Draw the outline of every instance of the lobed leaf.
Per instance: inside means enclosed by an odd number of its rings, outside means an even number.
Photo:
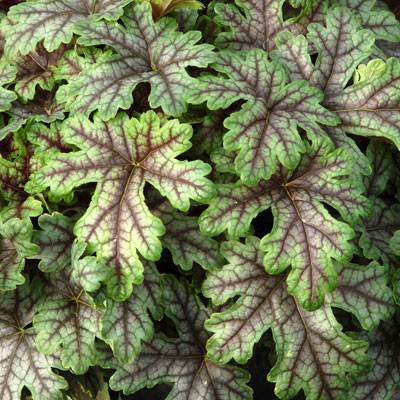
[[[174,158],[190,147],[191,130],[189,125],[179,124],[177,120],[171,120],[160,126],[160,120],[153,111],[141,115],[140,120],[130,119],[124,113],[107,123],[95,118],[94,124],[82,116],[77,115],[66,120],[62,129],[63,140],[70,145],[75,145],[78,151],[52,156],[47,166],[33,176],[28,189],[39,192],[49,185],[53,195],[60,196],[68,194],[76,187],[91,182],[97,182],[97,187],[87,211],[75,226],[74,231],[80,240],[94,246],[98,257],[111,267],[114,271],[108,282],[109,292],[115,299],[123,300],[130,296],[132,283],[140,283],[143,278],[143,267],[137,255],[138,250],[146,259],[157,260],[161,254],[161,243],[158,237],[164,234],[165,229],[160,219],[151,213],[146,204],[143,191],[146,181],[157,189],[161,195],[167,197],[173,207],[186,211],[190,205],[190,199],[204,201],[211,195],[211,184],[204,176],[210,172],[209,166],[199,161],[179,161]]]

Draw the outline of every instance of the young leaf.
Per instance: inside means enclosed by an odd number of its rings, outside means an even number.
[[[156,268],[152,263],[146,262],[144,280],[142,284],[135,287],[131,296],[123,302],[117,302],[111,299],[107,298],[105,311],[102,321],[102,337],[111,347],[116,358],[120,363],[125,364],[131,363],[136,356],[140,353],[143,341],[149,342],[153,338],[154,330],[152,321],[150,315],[156,319],[160,319],[162,315],[160,304],[161,300],[160,276]]]
[[[77,79],[73,80],[67,89],[68,103],[71,111],[83,112],[87,114],[94,110],[98,109],[103,119],[107,120],[114,116],[119,108],[126,109],[132,105],[132,92],[139,82],[149,82],[151,86],[149,101],[152,108],[161,107],[165,113],[175,116],[182,114],[186,109],[186,93],[189,88],[196,84],[195,80],[188,75],[185,68],[190,66],[205,67],[212,60],[211,45],[195,45],[201,38],[200,32],[192,31],[184,34],[176,31],[176,26],[172,21],[164,20],[157,23],[152,22],[151,7],[147,1],[135,5],[123,18],[124,25],[107,23],[103,21],[89,24],[83,23],[79,25],[80,38],[78,43],[86,45],[108,45],[117,53],[108,53],[107,58],[83,70]]]
[[[62,271],[52,276],[48,286],[49,294],[33,319],[33,326],[37,333],[36,344],[40,352],[47,354],[59,353],[63,368],[70,369],[76,374],[83,374],[90,366],[95,364],[97,360],[97,354],[95,346],[95,337],[100,335],[100,329],[99,324],[101,313],[90,296],[83,289],[80,284],[71,279],[71,271]]]
[[[8,110],[11,106],[11,104],[17,97],[15,93],[3,87],[4,85],[13,81],[15,77],[16,73],[16,68],[8,63],[7,61],[1,60],[0,63],[0,112]]]
[[[336,209],[346,221],[353,222],[358,216],[363,215],[368,211],[368,203],[361,193],[361,185],[350,178],[352,163],[347,154],[339,150],[330,152],[326,143],[320,145],[307,156],[293,173],[282,169],[267,182],[261,182],[256,186],[250,187],[240,183],[222,184],[217,187],[218,192],[211,202],[209,207],[199,218],[201,229],[208,234],[216,235],[226,230],[232,236],[243,236],[248,233],[251,221],[263,210],[271,208],[274,218],[274,225],[272,231],[262,239],[262,247],[266,254],[264,261],[268,272],[274,274],[280,273],[290,266],[292,269],[288,276],[288,291],[297,297],[303,307],[310,310],[317,308],[322,304],[325,293],[335,288],[337,275],[331,260],[347,261],[352,254],[352,247],[349,242],[355,234],[349,225],[332,217],[323,204],[327,204]]]
[[[114,269],[114,273],[108,282],[111,297],[121,300],[126,299],[131,292],[131,283],[141,283],[143,275],[143,268],[137,254],[137,250],[148,260],[157,260],[161,253],[161,243],[158,237],[165,233],[165,229],[161,221],[150,212],[146,204],[143,191],[145,182],[148,182],[167,198],[173,206],[184,211],[190,207],[190,199],[204,201],[211,195],[211,184],[204,176],[210,172],[210,167],[200,161],[179,161],[174,158],[190,147],[191,127],[185,124],[179,124],[177,120],[168,121],[160,127],[160,120],[153,111],[141,115],[140,120],[130,119],[124,113],[107,123],[95,118],[94,124],[82,116],[77,115],[66,120],[62,129],[63,138],[66,143],[78,147],[78,151],[57,155],[51,158],[47,166],[33,176],[29,189],[39,191],[49,186],[54,195],[61,196],[69,193],[76,187],[89,182],[98,182],[96,190],[88,210],[75,226],[75,233],[79,239],[94,246],[98,257],[102,259]]]
[[[199,229],[198,221],[196,217],[191,217],[176,211],[165,201],[155,209],[154,214],[160,218],[165,226],[166,232],[163,238],[163,245],[171,252],[174,263],[186,271],[190,270],[195,262],[199,264],[205,269],[211,269],[222,265],[222,259],[219,253],[219,246],[218,242],[202,233]]]
[[[253,50],[242,55],[226,52],[220,54],[218,63],[213,67],[229,78],[227,79],[221,76],[205,75],[199,78],[200,84],[191,91],[190,102],[199,103],[206,101],[210,109],[224,108],[241,99],[246,101],[240,111],[234,113],[223,123],[228,130],[223,139],[224,148],[229,152],[239,151],[235,161],[236,170],[242,180],[248,184],[255,184],[262,178],[269,179],[281,163],[285,168],[292,169],[297,165],[305,148],[299,133],[299,128],[304,128],[312,137],[315,130],[320,130],[318,123],[333,125],[337,122],[336,117],[318,104],[323,100],[320,91],[311,87],[305,81],[296,81],[286,85],[286,74],[279,64],[267,61],[266,54],[260,50]]]
[[[13,217],[6,222],[0,223],[0,292],[5,291],[13,290],[19,285],[24,283],[25,279],[21,272],[24,269],[26,257],[31,257],[38,253],[39,249],[36,245],[31,242],[32,234],[32,226],[30,222],[21,220]]]
[[[122,390],[126,394],[133,393],[145,387],[152,387],[159,383],[171,383],[173,387],[166,400],[184,400],[188,399],[205,400],[251,400],[251,390],[246,384],[249,378],[248,374],[242,369],[232,366],[219,366],[207,358],[204,353],[204,347],[208,336],[203,327],[205,321],[208,317],[208,313],[198,297],[193,294],[187,285],[182,284],[175,278],[171,276],[164,276],[162,280],[165,309],[166,314],[174,323],[178,332],[179,338],[171,338],[161,334],[156,335],[153,340],[145,344],[138,358],[131,364],[118,366],[117,370],[110,380],[110,387],[114,390]]]
[[[391,400],[396,398],[394,392],[400,381],[400,352],[398,344],[400,339],[398,328],[395,323],[385,323],[378,330],[365,336],[370,343],[369,354],[372,360],[374,360],[373,366],[370,372],[357,378],[352,386],[352,394],[355,400]]]
[[[35,345],[35,334],[33,329],[29,327],[32,321],[33,314],[38,302],[41,298],[42,287],[36,281],[31,284],[26,284],[15,291],[1,294],[0,299],[0,394],[1,400],[20,400],[23,387],[28,388],[32,395],[32,400],[61,400],[65,397],[61,392],[67,385],[64,379],[52,372],[51,367],[55,366],[51,357],[39,353]]]
[[[61,44],[70,42],[78,22],[83,21],[87,24],[91,24],[94,21],[100,19],[114,20],[119,18],[123,11],[123,7],[133,0],[40,0],[34,1],[24,2],[13,7],[9,11],[7,15],[10,21],[5,27],[4,30],[6,40],[5,49],[6,53],[10,56],[14,56],[18,52],[25,55],[35,50],[36,45],[43,40],[43,46],[49,52],[56,50]]]
[[[210,272],[203,286],[204,294],[218,304],[222,304],[231,298],[240,297],[231,305],[226,307],[222,312],[213,314],[206,324],[206,328],[215,333],[207,343],[208,353],[212,360],[219,362],[226,362],[232,358],[241,363],[245,363],[251,357],[254,345],[268,329],[272,329],[273,335],[276,345],[277,361],[267,377],[276,384],[275,393],[282,399],[293,398],[302,388],[308,400],[319,400],[340,398],[348,387],[346,375],[359,373],[366,365],[366,342],[353,339],[343,333],[331,310],[329,303],[312,312],[308,312],[301,308],[295,299],[288,294],[284,275],[272,276],[266,274],[263,264],[263,254],[259,248],[259,238],[248,237],[245,245],[238,242],[226,242],[223,246],[223,252],[229,263],[220,270]],[[347,309],[348,305],[357,298],[362,301],[362,310],[358,317],[368,316],[370,322],[369,327],[374,326],[379,319],[386,317],[391,307],[390,293],[386,293],[385,279],[378,278],[376,285],[369,292],[368,281],[375,274],[373,265],[367,269],[353,266],[348,270],[344,266],[338,287],[343,291],[343,297],[334,295],[333,305]]]

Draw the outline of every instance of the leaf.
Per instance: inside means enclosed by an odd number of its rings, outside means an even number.
[[[369,341],[370,345],[369,350],[369,354],[374,363],[370,372],[357,378],[352,387],[352,394],[355,400],[387,400],[396,399],[395,390],[400,380],[400,354],[398,346],[394,345],[399,341],[398,327],[392,323],[383,324],[377,331],[371,333],[366,337]]]
[[[111,47],[114,51],[109,53],[100,61],[83,70],[77,79],[72,80],[67,89],[67,105],[72,112],[83,112],[87,114],[98,109],[102,118],[106,120],[114,117],[119,108],[128,109],[132,103],[132,92],[139,82],[148,82],[151,86],[149,101],[152,108],[161,107],[166,114],[177,116],[183,113],[186,109],[187,90],[196,84],[196,80],[190,77],[186,71],[185,67],[206,67],[212,58],[211,45],[195,45],[201,38],[200,32],[194,31],[183,33],[175,31],[176,25],[170,20],[163,20],[157,23],[152,21],[151,7],[148,2],[137,3],[123,18],[124,25],[108,23],[103,21],[89,24],[83,22],[79,26],[79,43],[87,46],[104,45]]]
[[[28,388],[32,395],[32,400],[60,400],[64,398],[61,392],[67,385],[64,379],[53,373],[51,369],[54,365],[52,358],[39,353],[34,343],[35,335],[34,330],[28,326],[32,323],[32,317],[41,295],[41,287],[37,281],[29,285],[28,283],[14,291],[1,294],[0,309],[0,397],[4,400],[20,400],[23,387]]]
[[[210,201],[210,207],[199,217],[200,228],[207,234],[216,235],[226,230],[231,237],[248,235],[251,221],[262,211],[271,208],[274,219],[272,231],[263,238],[261,246],[266,253],[264,261],[267,271],[272,274],[283,272],[287,267],[292,266],[287,280],[289,293],[295,295],[302,306],[310,310],[318,308],[322,304],[325,293],[333,290],[336,286],[337,276],[331,259],[342,261],[350,260],[353,250],[349,242],[355,234],[349,225],[333,217],[322,204],[326,204],[336,209],[347,222],[354,223],[358,215],[364,215],[368,210],[368,203],[361,193],[361,185],[351,179],[352,163],[346,153],[340,150],[330,151],[326,143],[322,143],[315,149],[310,151],[309,155],[304,157],[301,163],[293,173],[282,169],[267,182],[261,182],[256,186],[246,186],[241,183],[222,184],[217,187],[217,195]]]
[[[283,22],[282,11],[282,6],[285,0],[262,0],[261,2],[256,0],[235,0],[235,4],[216,4],[215,11],[217,14],[217,22],[229,28],[228,32],[219,33],[216,43],[219,48],[228,48],[236,50],[246,50],[259,48],[268,52],[275,47],[275,38],[277,34],[288,26],[290,21]]]
[[[109,294],[116,300],[123,300],[130,296],[132,283],[141,283],[143,275],[143,267],[137,255],[138,250],[146,259],[157,260],[161,254],[161,243],[158,237],[164,234],[165,229],[161,221],[148,210],[143,193],[144,183],[148,182],[170,201],[172,206],[184,211],[190,207],[190,199],[205,201],[211,194],[211,184],[204,176],[210,172],[209,166],[199,161],[179,161],[174,158],[190,147],[191,129],[189,125],[179,124],[177,120],[168,121],[160,126],[160,120],[153,111],[141,115],[140,119],[129,119],[124,113],[107,123],[95,118],[94,124],[80,114],[66,120],[62,128],[64,142],[77,147],[78,151],[57,155],[51,158],[47,166],[33,176],[28,189],[39,192],[49,185],[53,195],[62,196],[71,192],[74,188],[90,182],[97,182],[97,187],[87,211],[75,226],[74,232],[80,240],[94,246],[97,256],[110,266],[114,272],[108,281]]]
[[[227,79],[221,76],[205,75],[201,76],[199,86],[191,91],[190,102],[199,103],[206,101],[210,109],[226,108],[239,99],[245,100],[241,110],[232,114],[223,123],[228,130],[223,139],[224,148],[229,152],[238,151],[235,162],[236,172],[246,184],[255,184],[261,179],[269,179],[281,163],[285,168],[292,169],[297,165],[302,154],[306,150],[300,137],[299,128],[305,129],[312,136],[314,130],[320,129],[318,123],[333,125],[337,122],[336,117],[319,105],[322,99],[321,93],[301,80],[286,85],[286,75],[282,67],[277,63],[268,61],[265,52],[256,49],[242,55],[226,52],[220,54],[219,61],[213,67],[230,78]]]
[[[171,276],[164,276],[162,280],[164,301],[167,316],[173,321],[178,332],[179,338],[171,338],[161,334],[156,335],[151,342],[145,344],[141,353],[134,363],[126,365],[120,365],[110,380],[110,387],[114,390],[123,390],[125,394],[133,393],[145,387],[152,387],[159,383],[171,383],[173,387],[166,400],[182,400],[186,399],[207,400],[245,400],[251,398],[251,390],[246,384],[249,378],[248,374],[242,369],[232,366],[219,366],[205,357],[204,350],[207,334],[203,327],[204,322],[208,314],[198,297],[194,295],[188,287]]]
[[[85,373],[89,367],[97,363],[97,354],[95,344],[95,337],[100,335],[99,323],[101,314],[90,295],[84,291],[80,284],[72,279],[70,270],[65,270],[51,276],[47,284],[48,291],[50,292],[36,314],[33,319],[33,326],[37,333],[36,344],[39,351],[44,354],[59,354],[63,368],[70,369],[75,374]]]
[[[19,285],[24,283],[25,279],[21,272],[24,268],[26,258],[33,256],[38,253],[39,249],[36,245],[31,242],[32,232],[32,226],[30,222],[21,220],[16,218],[12,218],[6,222],[0,224],[0,292],[5,291],[13,290]]]
[[[63,43],[69,43],[76,29],[77,23],[83,21],[88,25],[99,19],[115,20],[119,18],[123,11],[123,7],[133,0],[87,0],[83,1],[73,0],[40,0],[32,2],[24,2],[13,7],[9,11],[7,15],[11,22],[5,26],[4,31],[6,39],[5,50],[9,56],[14,56],[18,52],[25,55],[33,51],[38,43],[43,40],[43,46],[49,52],[56,50]]]
[[[360,64],[356,70],[353,76],[353,80],[356,85],[358,83],[370,81],[380,77],[385,71],[386,67],[384,61],[380,59],[375,59],[368,62],[368,64]]]
[[[346,87],[357,66],[371,54],[374,37],[369,31],[360,29],[359,23],[346,8],[338,7],[328,12],[326,20],[326,27],[319,24],[310,24],[307,39],[316,46],[318,53],[317,61],[314,68],[307,50],[307,42],[302,36],[294,37],[287,34],[281,37],[281,42],[278,57],[290,72],[291,79],[309,79],[311,83],[322,89],[325,96],[324,106],[333,112],[342,120],[338,128],[344,129],[347,133],[364,136],[373,136],[387,138],[400,147],[399,134],[400,125],[398,116],[399,100],[396,94],[399,90],[400,74],[400,65],[398,60],[393,58],[386,61],[385,72],[371,81],[360,82]]]
[[[219,313],[214,313],[206,323],[206,328],[215,333],[207,343],[208,354],[213,361],[225,363],[232,358],[241,363],[245,363],[252,356],[253,346],[267,330],[271,328],[276,345],[277,362],[268,375],[269,381],[276,382],[275,393],[279,398],[286,399],[294,397],[300,390],[304,390],[307,400],[339,399],[348,386],[346,375],[360,373],[366,366],[366,342],[352,339],[343,333],[331,310],[329,303],[312,312],[305,311],[287,291],[285,275],[271,276],[266,274],[263,263],[263,254],[259,247],[259,238],[248,237],[245,245],[238,242],[224,242],[223,253],[229,262],[221,270],[209,272],[203,287],[204,294],[218,304],[222,304],[231,298],[239,298]],[[374,302],[385,301],[389,307],[384,282],[378,280],[372,292],[360,292],[359,297],[365,305],[370,295],[373,300],[362,313],[375,320],[380,318],[370,314],[376,311]],[[363,279],[368,280],[368,274],[375,274],[372,268],[365,275],[361,268],[353,267],[341,277],[344,291],[353,299],[357,295],[358,281]],[[335,306],[342,306],[341,297],[337,297]],[[386,316],[384,307],[379,316]]]
[[[217,241],[207,236],[200,232],[197,217],[191,217],[176,211],[165,201],[156,208],[154,212],[162,221],[167,231],[163,237],[163,245],[171,252],[174,264],[179,265],[183,270],[188,271],[192,269],[194,261],[205,269],[212,269],[222,265],[222,259],[219,253],[219,245]]]
[[[44,272],[54,272],[58,271],[70,265],[71,259],[71,249],[74,238],[72,230],[73,230],[74,222],[72,219],[57,212],[50,214],[44,214],[39,217],[38,222],[41,229],[40,231],[34,231],[33,241],[39,246],[41,250],[39,254],[35,258],[40,259],[39,268]]]
[[[131,363],[140,352],[143,341],[149,342],[153,337],[154,331],[153,323],[150,315],[155,319],[160,319],[162,315],[160,305],[161,299],[160,276],[154,264],[146,263],[144,282],[140,285],[136,286],[131,296],[125,302],[117,302],[107,297],[105,311],[102,321],[102,337],[111,347],[116,358],[120,363],[125,364]]]
[[[16,68],[2,59],[0,62],[0,112],[6,111],[11,107],[11,103],[17,98],[16,94],[9,90],[3,87],[5,85],[13,81],[15,77],[16,73]]]

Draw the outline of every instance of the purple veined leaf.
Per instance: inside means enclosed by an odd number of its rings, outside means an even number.
[[[338,276],[331,260],[348,261],[354,252],[350,240],[355,236],[350,224],[369,212],[370,205],[366,198],[361,195],[363,189],[361,183],[351,177],[353,162],[347,153],[340,150],[332,151],[326,142],[322,142],[306,156],[293,172],[282,169],[267,182],[263,181],[255,186],[247,186],[242,183],[224,184],[217,186],[217,194],[211,201],[210,206],[200,217],[200,227],[206,234],[217,235],[226,230],[231,237],[247,236],[252,221],[261,211],[271,208],[274,220],[272,231],[263,238],[261,246],[266,253],[264,260],[267,272],[274,274],[280,273],[291,265],[291,271],[288,276],[288,291],[296,296],[301,305],[307,309],[317,309],[323,302],[325,293],[332,291],[336,286]],[[346,223],[333,217],[323,205],[328,204],[339,212]]]
[[[315,137],[315,131],[321,130],[320,124],[334,125],[340,120],[319,104],[322,100],[322,93],[317,89],[313,88],[306,82],[300,80],[287,84],[287,75],[279,63],[268,61],[265,53],[261,50],[253,50],[246,53],[221,52],[217,63],[212,67],[220,72],[220,76],[205,74],[198,79],[200,84],[190,92],[190,101],[194,103],[207,102],[208,107],[212,110],[230,107],[237,99],[246,101],[239,111],[233,113],[223,122],[228,131],[223,138],[224,148],[230,152],[237,151],[235,165],[237,173],[246,184],[254,184],[263,179],[269,179],[280,164],[289,169],[295,168],[306,149],[300,136],[299,128],[305,129],[309,137]]]
[[[161,107],[166,114],[177,116],[183,113],[187,108],[186,93],[191,86],[196,85],[196,79],[190,77],[186,70],[187,67],[206,67],[213,58],[213,46],[206,44],[197,44],[202,34],[196,30],[183,33],[176,31],[176,24],[170,19],[163,19],[156,23],[153,21],[151,7],[148,2],[134,4],[118,24],[101,21],[92,24],[80,23],[78,32],[80,36],[78,43],[88,46],[105,45],[114,51],[107,53],[107,57],[85,69],[66,87],[67,105],[72,112],[82,112],[88,114],[97,109],[102,118],[107,120],[113,117],[120,108],[127,109],[133,104],[132,93],[139,82],[148,82],[151,86],[149,101],[152,108]]]
[[[317,400],[345,398],[350,389],[348,375],[357,375],[368,367],[368,359],[366,355],[367,343],[346,335],[332,313],[331,306],[353,311],[365,329],[375,329],[380,320],[390,318],[394,311],[390,292],[386,285],[386,270],[375,263],[365,267],[346,263],[339,267],[340,276],[337,289],[323,306],[317,310],[311,312],[304,310],[288,292],[285,275],[270,276],[266,273],[263,263],[263,253],[260,249],[260,239],[249,236],[244,244],[239,242],[224,242],[222,251],[229,263],[219,270],[209,272],[203,287],[204,294],[212,299],[215,304],[221,305],[232,299],[219,313],[214,313],[204,326],[214,334],[207,343],[208,354],[213,361],[225,363],[232,359],[245,364],[252,355],[254,345],[267,330],[271,329],[276,346],[277,360],[267,378],[276,383],[275,392],[279,398],[286,399],[294,397],[300,390],[304,390],[307,400]]]
[[[162,17],[176,10],[188,9],[197,10],[204,8],[204,6],[201,1],[195,0],[149,0],[152,7],[153,17],[156,21]]]
[[[124,365],[116,364],[116,371],[110,380],[110,387],[114,390],[122,390],[126,394],[134,393],[145,387],[152,387],[160,383],[168,383],[174,385],[165,400],[184,400],[188,399],[205,400],[251,400],[251,390],[246,384],[249,378],[248,373],[242,369],[231,365],[221,366],[211,361],[205,354],[205,345],[208,335],[204,328],[204,322],[209,316],[208,312],[199,299],[187,285],[180,282],[174,277],[166,274],[162,279],[164,303],[166,315],[172,320],[178,332],[178,338],[172,338],[159,333],[150,341],[144,344],[140,354],[133,363]]]
[[[175,157],[187,150],[190,146],[191,128],[186,124],[181,124],[176,120],[171,120],[161,124],[156,114],[151,111],[141,115],[140,119],[129,119],[124,113],[106,123],[95,117],[94,124],[80,114],[66,120],[62,127],[62,135],[65,143],[75,146],[79,151],[51,155],[48,164],[33,176],[26,188],[34,192],[39,192],[50,186],[50,193],[59,197],[72,192],[74,188],[90,182],[97,182],[97,187],[87,211],[75,226],[74,231],[79,240],[89,243],[102,261],[113,271],[108,281],[109,293],[113,298],[120,300],[126,299],[132,291],[132,283],[140,283],[143,278],[143,267],[138,257],[137,251],[148,260],[157,260],[161,254],[161,243],[158,237],[165,233],[165,228],[160,219],[151,213],[147,206],[143,191],[145,182],[149,183],[176,208],[185,211],[190,207],[190,198],[204,203],[212,194],[212,184],[205,176],[210,172],[210,166],[200,161],[178,161]]]
[[[308,28],[309,32],[306,39],[302,36],[295,37],[289,33],[283,34],[279,40],[278,50],[274,57],[285,66],[292,79],[306,79],[324,92],[325,99],[323,105],[341,119],[341,123],[336,128],[355,135],[369,136],[387,139],[400,147],[399,134],[400,127],[399,112],[399,100],[396,94],[400,86],[400,68],[399,61],[394,58],[387,60],[384,72],[373,79],[359,82],[346,87],[360,63],[368,57],[371,53],[374,40],[374,35],[369,31],[361,28],[359,21],[346,8],[336,7],[327,12],[326,25],[318,24],[310,24]],[[314,45],[318,53],[317,62],[313,65],[308,50],[307,39]]]
[[[21,391],[25,387],[30,391],[33,400],[61,400],[65,397],[61,391],[67,387],[66,381],[52,371],[52,367],[57,367],[57,363],[52,356],[45,356],[38,351],[35,344],[35,331],[29,326],[32,321],[33,315],[43,298],[43,287],[36,279],[31,284],[27,283],[13,292],[0,293],[0,311],[0,397],[4,400],[16,400],[21,398]]]
[[[123,7],[133,0],[42,0],[33,2],[24,2],[13,7],[9,11],[7,15],[8,23],[3,26],[6,41],[5,46],[5,51],[8,56],[13,56],[19,52],[24,55],[29,53],[34,50],[39,42],[43,40],[43,46],[48,52],[52,52],[60,47],[61,43],[69,43],[76,29],[77,23],[82,22],[90,24],[99,19],[114,20],[118,19],[123,13]]]

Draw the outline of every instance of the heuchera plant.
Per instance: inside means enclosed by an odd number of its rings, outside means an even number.
[[[0,400],[265,400],[269,399],[344,400],[395,400],[400,392],[400,24],[389,1],[373,0],[221,0],[15,0],[0,2]]]

